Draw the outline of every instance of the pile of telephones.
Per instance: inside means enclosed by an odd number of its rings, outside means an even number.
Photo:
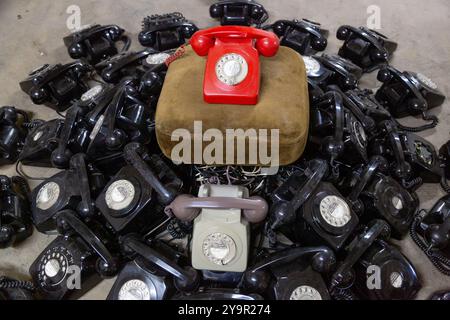
[[[398,44],[376,31],[348,26],[339,27],[336,37],[344,42],[338,55],[318,54],[326,49],[328,33],[320,24],[307,20],[282,20],[264,25],[269,16],[263,6],[253,1],[225,0],[212,5],[209,14],[223,25],[246,25],[273,31],[281,40],[281,44],[295,50],[303,56],[307,68],[311,110],[309,142],[304,156],[293,165],[280,168],[276,175],[266,176],[257,168],[176,165],[162,156],[155,139],[154,113],[169,61],[199,28],[178,12],[146,17],[138,40],[146,48],[137,52],[128,51],[130,40],[123,29],[115,25],[92,25],[63,39],[71,58],[78,60],[66,64],[46,65],[34,70],[20,85],[33,102],[65,113],[64,117],[47,121],[33,120],[23,111],[10,107],[0,108],[0,164],[17,164],[18,177],[0,176],[0,248],[15,245],[30,236],[34,227],[40,232],[58,235],[30,266],[31,283],[0,277],[0,299],[73,299],[81,296],[105,278],[118,276],[107,299],[134,300],[190,299],[296,300],[413,299],[421,287],[421,281],[413,265],[389,239],[402,239],[409,234],[440,272],[450,277],[450,196],[443,197],[430,211],[419,211],[419,202],[415,192],[423,183],[440,183],[447,192],[450,175],[450,142],[437,151],[432,144],[414,133],[436,127],[438,118],[428,115],[428,110],[441,105],[445,98],[435,83],[420,73],[398,71],[388,63]],[[53,167],[64,170],[44,181],[30,192],[24,166]],[[358,83],[363,74],[377,70],[381,87],[375,92],[360,87]],[[415,129],[401,125],[397,119],[412,115],[431,122]],[[435,299],[448,299],[450,294],[440,293]]]

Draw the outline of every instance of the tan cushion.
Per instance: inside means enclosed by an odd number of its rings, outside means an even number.
[[[279,157],[281,165],[286,165],[294,162],[302,155],[307,141],[309,122],[309,107],[308,86],[304,62],[300,55],[290,48],[281,47],[276,56],[269,58],[260,56],[261,70],[261,83],[259,101],[255,106],[239,105],[208,104],[203,101],[203,79],[206,61],[206,57],[197,56],[189,45],[184,55],[170,64],[156,111],[156,134],[159,145],[165,155],[170,158],[173,146],[178,145],[178,141],[171,141],[171,136],[174,130],[183,128],[193,132],[194,121],[202,121],[203,132],[210,128],[216,128],[223,132],[227,129],[279,129]],[[192,152],[191,163],[202,164],[197,162]],[[203,142],[204,149],[210,142]],[[232,166],[237,163],[224,163]]]

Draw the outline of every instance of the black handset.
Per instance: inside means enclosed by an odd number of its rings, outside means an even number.
[[[339,51],[339,55],[354,62],[356,64],[365,70],[365,72],[370,72],[382,66],[387,64],[398,45],[379,32],[362,27],[358,28],[346,25],[339,27],[337,34],[337,38],[345,42]]]
[[[272,193],[272,204],[270,210],[269,226],[270,230],[276,230],[285,225],[294,222],[296,217],[296,212],[311,195],[328,172],[328,164],[323,160],[316,159],[309,162],[307,168],[302,172],[295,172],[278,188]]]
[[[415,218],[414,222],[411,227],[411,236],[420,249],[424,252],[436,268],[445,275],[450,276],[450,195],[446,195],[437,202],[429,212],[421,211]]]
[[[170,13],[161,15],[156,14],[144,18],[142,25],[142,30],[139,34],[138,38],[141,45],[145,47],[150,47],[158,51],[164,51],[177,48],[184,44],[198,29],[196,25],[189,21],[179,12]]]
[[[302,55],[312,55],[320,51],[324,51],[326,48],[328,43],[327,39],[329,32],[326,30],[322,29],[320,24],[304,19],[302,20],[279,20],[272,24],[271,28],[274,32],[281,40],[280,45],[290,47]]]
[[[361,68],[354,64],[350,61],[343,58],[337,55],[332,55],[322,54],[322,56],[314,56],[314,59],[319,62],[328,70],[332,72],[323,84],[326,86],[333,84],[338,85],[341,89],[345,91],[355,89],[358,87],[358,81],[362,76],[363,72]],[[312,72],[314,75],[314,68]]]
[[[131,39],[124,35],[125,30],[116,25],[100,25],[96,24],[80,30],[77,30],[63,39],[64,43],[68,50],[69,55],[74,59],[85,59],[89,64],[94,65],[103,60],[118,53],[116,46],[116,42],[120,41],[124,43],[123,47],[120,51],[127,51],[131,43]]]
[[[227,25],[241,25],[248,26],[255,25],[258,27],[262,25],[268,18],[268,13],[262,5],[253,0],[219,0],[218,2],[210,6],[209,12],[211,17],[220,20],[222,26]]]
[[[70,210],[65,210],[57,213],[57,229],[60,234],[66,234],[72,231],[76,233],[77,236],[80,236],[99,257],[96,263],[96,270],[101,276],[106,278],[114,276],[118,270],[118,264],[117,260],[105,245],[102,239],[95,233],[83,222],[79,219],[74,211]]]
[[[16,162],[23,147],[30,123],[28,114],[24,111],[11,106],[0,107],[0,166],[6,164],[12,164]]]
[[[87,91],[89,87],[84,77],[93,70],[88,64],[80,61],[76,61],[63,65],[59,64],[53,65],[45,65],[31,72],[27,79],[21,82],[20,86],[23,91],[29,95],[33,103],[39,105],[43,104],[59,112],[63,112],[70,106],[72,101],[80,98],[83,93]]]
[[[373,300],[413,300],[421,287],[420,279],[414,267],[411,263],[398,249],[384,241],[380,240],[376,240],[361,257],[355,267],[355,284],[353,287],[357,293],[362,299]]]
[[[16,245],[32,235],[33,228],[31,220],[31,215],[28,196],[30,191],[26,180],[20,177],[15,176],[11,178],[2,175],[0,178],[0,249]]]
[[[329,295],[321,273],[326,273],[330,272],[336,263],[336,259],[332,250],[326,247],[293,247],[270,255],[246,271],[244,277],[244,287],[251,292],[255,292],[266,295],[277,300],[316,300],[329,299]],[[276,281],[272,281],[272,275],[276,277]]]
[[[330,291],[333,291],[338,288],[345,288],[352,284],[354,280],[354,275],[353,268],[361,257],[378,238],[383,239],[388,239],[390,236],[390,229],[388,224],[382,220],[374,220],[365,231],[356,237],[348,247],[346,257],[333,274],[330,281]]]
[[[436,84],[425,76],[421,74],[417,74],[405,71],[403,73],[392,67],[387,67],[380,70],[378,74],[378,80],[384,84],[381,87],[376,93],[376,99],[390,110],[391,114],[396,118],[401,118],[412,115],[413,116],[421,115],[424,120],[432,122],[423,128],[425,129],[435,128],[438,123],[437,117],[427,115],[428,110],[438,106],[442,105],[446,97],[439,90]]]
[[[179,265],[158,252],[134,236],[125,236],[121,241],[122,247],[125,254],[133,256],[138,255],[150,263],[160,268],[174,277],[174,283],[177,289],[183,292],[189,292],[197,289],[200,279],[198,271],[188,266],[184,268]]]
[[[76,210],[83,217],[87,217],[92,216],[95,212],[91,196],[91,190],[94,189],[98,190],[101,186],[90,187],[89,176],[86,167],[85,154],[75,154],[70,161],[70,168],[57,174],[43,182],[34,189],[32,193],[32,213],[33,221],[37,229],[41,232],[46,232],[55,229],[55,217],[58,212],[65,209],[71,209]],[[103,180],[96,179],[97,183]]]

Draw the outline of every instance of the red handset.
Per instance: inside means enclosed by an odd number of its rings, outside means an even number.
[[[260,83],[260,77],[259,54],[268,57],[274,56],[277,52],[279,47],[279,39],[274,33],[250,27],[238,26],[226,26],[222,27],[216,27],[196,32],[190,40],[192,47],[197,54],[201,56],[208,56],[205,73],[203,87],[203,93],[205,102],[209,103],[232,104],[255,105],[258,101]]]

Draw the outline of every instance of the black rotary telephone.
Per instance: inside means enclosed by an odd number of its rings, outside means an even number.
[[[255,25],[258,27],[262,25],[269,17],[265,8],[260,4],[252,0],[219,0],[218,2],[210,6],[209,12],[211,17],[220,20],[222,26],[227,25],[239,25],[248,26]]]
[[[91,192],[101,190],[104,185],[104,180],[102,175],[94,166],[86,163],[85,154],[75,154],[70,161],[70,168],[57,174],[43,182],[34,189],[31,196],[31,204],[33,221],[37,229],[41,232],[47,232],[55,229],[55,217],[58,212],[65,209],[71,209],[76,210],[81,217],[92,217],[95,213],[95,208],[93,200],[91,197]]]
[[[2,175],[0,178],[0,249],[15,245],[32,235],[33,230],[29,205],[29,188],[27,182],[23,178],[15,176],[11,178]]]
[[[388,224],[382,220],[373,220],[365,229],[364,231],[355,237],[346,249],[345,259],[339,263],[338,267],[331,276],[330,281],[329,291],[333,293],[340,289],[347,289],[353,286],[355,279],[355,272],[354,268],[363,255],[373,244],[377,239],[386,240],[390,238],[390,229]]]
[[[149,47],[159,51],[164,51],[177,48],[184,44],[198,29],[196,25],[189,21],[179,12],[170,13],[161,15],[157,14],[145,17],[142,24],[142,30],[139,34],[138,38],[141,45],[145,47]]]
[[[6,106],[0,108],[0,165],[11,164],[16,162],[20,153],[22,150],[26,136],[28,132],[27,128],[25,126],[29,124],[29,118],[26,112],[15,108],[15,107]]]
[[[419,203],[418,199],[415,193],[411,193],[406,190],[392,178],[383,174],[387,169],[388,164],[386,159],[380,156],[373,156],[367,166],[363,167],[359,174],[355,175],[349,187],[351,191],[347,198],[352,204],[353,208],[359,215],[362,222],[366,223],[375,218],[380,218],[386,220],[390,225],[392,229],[392,235],[394,238],[401,239],[406,235],[417,211]]]
[[[390,120],[392,116],[388,110],[376,100],[374,96],[372,91],[367,89],[354,89],[346,92],[347,97],[367,116],[373,119],[377,122],[386,120]]]
[[[107,300],[168,300],[175,292],[174,283],[170,273],[166,271],[157,264],[154,264],[149,260],[144,257],[130,251],[128,255],[135,259],[127,263],[119,274],[115,282],[108,295]],[[178,263],[180,259],[180,254],[166,244],[156,241],[151,244],[151,250],[160,254],[168,259]],[[138,252],[144,253],[144,249]],[[143,245],[145,243],[137,243]]]
[[[429,212],[423,210],[417,215],[411,228],[411,236],[420,249],[424,252],[436,268],[445,275],[450,276],[450,195],[447,195],[439,200]]]
[[[396,248],[382,240],[376,240],[361,257],[355,267],[355,283],[354,288],[360,298],[368,300],[413,300],[421,287],[419,277],[414,267],[408,259]],[[373,281],[371,285],[375,285],[379,279],[379,287],[373,286],[368,287],[368,273],[379,278]],[[374,272],[379,272],[379,274],[374,274]]]
[[[163,206],[170,204],[177,194],[181,187],[182,183],[167,165],[163,162],[159,156],[155,155],[149,156],[143,145],[136,143],[131,143],[126,146],[124,150],[124,156],[128,164],[124,167],[112,178],[103,191],[98,197],[95,204],[102,214],[116,232],[123,234],[132,232],[142,234],[160,225],[163,220],[167,219],[163,210]]]
[[[364,69],[365,72],[370,72],[382,66],[387,64],[398,45],[379,32],[362,27],[358,28],[346,25],[339,27],[337,34],[337,38],[345,42],[339,51],[339,55],[352,61],[359,66]]]
[[[131,39],[124,35],[125,30],[116,25],[100,25],[96,24],[74,32],[67,36],[63,40],[65,45],[71,58],[76,59],[85,59],[89,64],[94,65],[101,61],[118,53],[116,46],[116,42],[120,41],[124,43],[122,51],[126,51],[130,47]]]
[[[337,252],[342,249],[360,221],[352,209],[350,204],[331,183],[321,182],[310,196],[297,212],[297,217],[296,222],[291,225],[289,230],[285,231],[288,238],[300,243],[307,245],[326,245]]]
[[[87,83],[84,78],[93,70],[88,64],[80,61],[77,61],[63,65],[59,64],[53,65],[45,65],[31,72],[27,79],[21,82],[20,86],[23,91],[29,95],[33,103],[39,105],[43,104],[59,112],[65,111],[70,106],[72,101],[80,98],[89,88]]]
[[[113,277],[118,271],[118,258],[113,254],[115,246],[107,232],[98,224],[93,221],[88,225],[83,222],[78,218],[76,213],[70,210],[60,211],[57,218],[58,231],[62,234],[49,244],[33,263],[30,268],[30,273],[36,286],[38,294],[41,298],[50,300],[77,299],[95,286],[104,278]]]
[[[183,267],[176,263],[173,254],[163,254],[156,248],[143,242],[143,241],[134,235],[128,235],[120,239],[123,253],[128,257],[134,259],[137,257],[146,263],[167,275],[171,276],[173,284],[178,291],[183,292],[193,292],[198,288],[200,280],[200,275],[197,270],[189,266]],[[160,296],[164,293],[158,292],[155,296]]]
[[[108,83],[118,83],[124,77],[135,77],[140,78],[148,71],[156,72],[162,76],[166,72],[167,68],[165,61],[173,54],[173,50],[162,52],[157,51],[153,49],[147,49],[136,52],[133,51],[120,53],[96,65],[96,69],[100,73],[103,80]]]
[[[133,79],[125,78],[113,89],[107,91],[101,98],[96,106],[86,117],[90,127],[92,128],[89,137],[89,143],[86,153],[92,159],[96,159],[105,155],[119,152],[128,142],[134,142],[147,143],[150,141],[154,116],[154,103],[147,102],[143,99],[138,90],[138,86]]]
[[[376,93],[376,99],[387,108],[395,118],[401,118],[412,115],[413,116],[422,115],[423,119],[432,121],[428,128],[432,128],[436,126],[438,122],[437,117],[429,116],[425,113],[431,109],[442,105],[446,97],[444,95],[433,81],[422,74],[406,71],[402,73],[398,70],[392,67],[387,67],[380,70],[378,74],[378,80],[384,83]]]
[[[270,299],[283,300],[329,300],[330,298],[325,282],[321,274],[325,274],[331,271],[337,261],[333,251],[326,247],[294,247],[271,254],[246,271],[244,277],[244,286],[246,290],[261,294]]]
[[[328,166],[326,161],[317,159],[309,162],[307,168],[303,171],[296,171],[279,187],[273,192],[271,197],[272,203],[270,210],[267,231],[269,235],[274,235],[273,232],[285,226],[295,222],[297,210],[308,200],[320,183],[328,173]],[[276,241],[276,236],[269,237],[272,243]]]
[[[38,124],[30,131],[25,140],[22,151],[19,156],[18,160],[21,164],[42,167],[51,167],[51,154],[57,147],[62,127],[64,126],[64,120],[60,119],[56,119]]]
[[[324,54],[321,56],[304,56],[303,59],[305,63],[308,78],[325,90],[328,85],[337,85],[344,91],[345,91],[357,88],[358,82],[362,75],[362,69],[357,66],[350,61],[343,58],[337,55],[330,55]]]
[[[304,19],[302,20],[279,20],[272,24],[271,28],[274,32],[281,40],[281,45],[292,48],[293,49],[302,55],[306,55],[308,56],[325,50],[328,44],[327,39],[329,32],[326,30],[322,29],[320,24],[309,20]]]

